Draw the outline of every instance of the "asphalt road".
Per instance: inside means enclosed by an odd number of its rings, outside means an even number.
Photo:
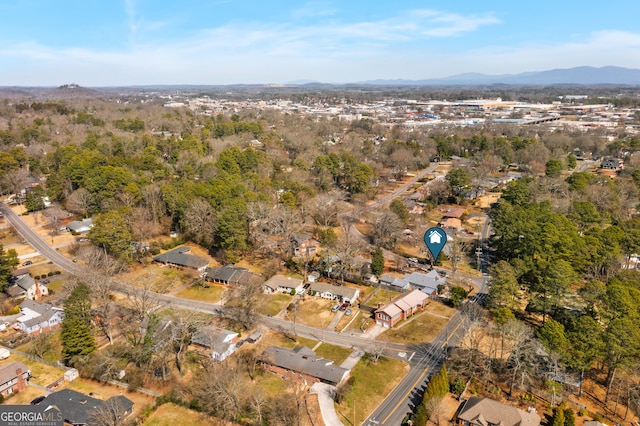
[[[456,346],[462,337],[463,323],[465,318],[460,312],[456,313],[432,343],[413,346],[385,343],[384,355],[408,361],[410,368],[409,372],[400,383],[376,409],[363,424],[368,426],[381,425],[400,425],[405,415],[413,411],[426,387],[429,379],[439,368],[446,358],[447,346]],[[368,351],[376,350],[379,342],[360,336],[356,333],[341,333],[309,326],[274,317],[261,316],[260,323],[288,334],[311,338],[332,344]],[[47,244],[4,203],[0,203],[0,211],[29,244],[62,269],[80,277],[86,276],[88,272],[85,268],[64,257]],[[149,296],[157,303],[217,315],[225,308],[221,305],[184,299],[168,295],[149,292]],[[115,291],[131,296],[137,290],[127,284],[111,279]],[[480,292],[468,303],[474,303],[481,300],[486,292],[486,283],[489,278],[485,275],[479,281]],[[489,226],[487,223],[482,234],[484,249],[489,233]],[[487,263],[483,260],[482,270],[485,270]],[[486,259],[486,249],[482,256]]]
[[[464,335],[464,324],[467,319],[461,311],[457,311],[433,342],[415,347],[415,353],[410,362],[410,371],[401,382],[376,409],[362,425],[369,426],[399,426],[407,414],[414,412],[416,406],[420,401],[430,377],[437,372],[447,356],[448,347],[457,347]],[[487,284],[490,278],[486,273],[489,264],[488,245],[488,240],[490,233],[490,221],[487,217],[481,235],[480,245],[482,249],[481,266],[483,277],[472,280],[478,285],[478,292],[466,303],[478,303],[482,304],[488,291]]]

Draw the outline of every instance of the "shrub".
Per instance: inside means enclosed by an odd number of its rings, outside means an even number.
[[[54,272],[53,271],[49,271],[46,276],[50,277],[54,275]],[[44,275],[43,276],[44,278]]]

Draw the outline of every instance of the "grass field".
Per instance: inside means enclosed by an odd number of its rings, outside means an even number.
[[[331,312],[331,308],[336,302],[332,300],[322,299],[318,297],[308,297],[298,303],[298,308],[296,316],[296,321],[306,325],[317,327],[325,326],[329,324],[335,314]],[[289,313],[289,318],[292,318],[293,313]]]
[[[7,359],[2,361],[0,365],[5,365],[11,362],[18,361],[23,363],[30,369],[32,377],[31,377],[30,381],[36,384],[43,386],[49,385],[62,377],[65,370],[37,362],[32,361],[18,355],[13,354]]]
[[[351,375],[355,380],[353,386],[347,394],[342,404],[336,406],[336,410],[340,418],[345,425],[360,425],[366,418],[395,387],[408,371],[406,364],[398,360],[382,357],[376,365],[363,358],[351,371]]]
[[[145,284],[150,283],[153,290],[161,293],[165,293],[184,285],[194,280],[197,276],[197,271],[191,270],[187,270],[161,266],[156,264],[148,265],[134,265],[126,272],[118,275],[116,278],[130,285],[140,287]]]
[[[208,284],[210,288],[206,288],[199,284],[195,284],[181,291],[176,294],[177,297],[211,303],[219,303],[225,289],[222,285]]]
[[[385,304],[389,302],[402,294],[388,289],[379,288],[371,297],[366,303],[367,306],[376,307],[379,302]]]
[[[400,322],[392,329],[386,331],[384,335],[389,341],[395,343],[408,344],[425,343],[430,342],[434,339],[450,319],[437,315],[432,315],[427,312],[423,312],[413,316],[406,320]]]
[[[168,403],[160,406],[156,409],[142,425],[145,426],[203,426],[220,424],[221,425],[225,423],[216,423],[217,420],[196,411],[172,403]]]
[[[269,295],[265,295],[262,302],[258,308],[258,313],[264,315],[275,316],[290,303],[293,298],[290,294],[279,293],[277,294]]]
[[[327,344],[323,343],[317,348],[315,352],[318,356],[334,361],[334,365],[339,365],[347,359],[352,352],[352,350],[344,347]]]
[[[62,345],[60,337],[60,331],[56,331],[47,335],[48,342],[51,347],[49,351],[44,354],[44,359],[50,362],[55,362],[62,358]],[[34,343],[33,342],[29,342],[25,344],[18,347],[17,349],[22,352],[29,353]]]

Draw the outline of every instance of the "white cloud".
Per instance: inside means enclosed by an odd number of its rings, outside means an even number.
[[[492,14],[464,15],[428,9],[406,11],[389,18],[351,23],[341,21],[324,3],[311,2],[294,12],[303,17],[314,11],[320,16],[311,26],[287,22],[230,22],[220,26],[202,30],[193,36],[164,43],[144,41],[152,39],[143,35],[163,26],[163,22],[146,22],[137,15],[135,0],[124,0],[130,34],[130,45],[125,49],[102,50],[83,48],[53,48],[32,42],[0,46],[0,84],[59,84],[70,82],[87,85],[102,85],[172,83],[220,84],[281,82],[302,79],[313,79],[328,82],[344,82],[383,78],[423,79],[467,72],[498,74],[584,65],[615,65],[640,68],[640,34],[613,30],[598,31],[557,44],[532,44],[513,47],[500,45],[452,50],[442,50],[439,39],[473,34],[485,26],[501,24]]]
[[[292,11],[290,16],[295,19],[312,18],[332,16],[337,13],[337,9],[331,7],[328,3],[320,1],[309,1],[303,5],[299,8]]]

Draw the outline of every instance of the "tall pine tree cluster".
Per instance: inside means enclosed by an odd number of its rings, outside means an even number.
[[[449,392],[449,383],[448,372],[445,365],[443,365],[437,374],[434,375],[430,380],[427,386],[421,402],[417,409],[413,424],[415,426],[424,426],[431,416],[444,396]]]
[[[61,337],[63,348],[62,352],[65,362],[69,365],[73,365],[78,358],[92,354],[96,348],[93,332],[90,325],[91,315],[91,308],[90,289],[88,285],[82,283],[75,287],[66,300],[64,304],[64,318],[62,322]]]

